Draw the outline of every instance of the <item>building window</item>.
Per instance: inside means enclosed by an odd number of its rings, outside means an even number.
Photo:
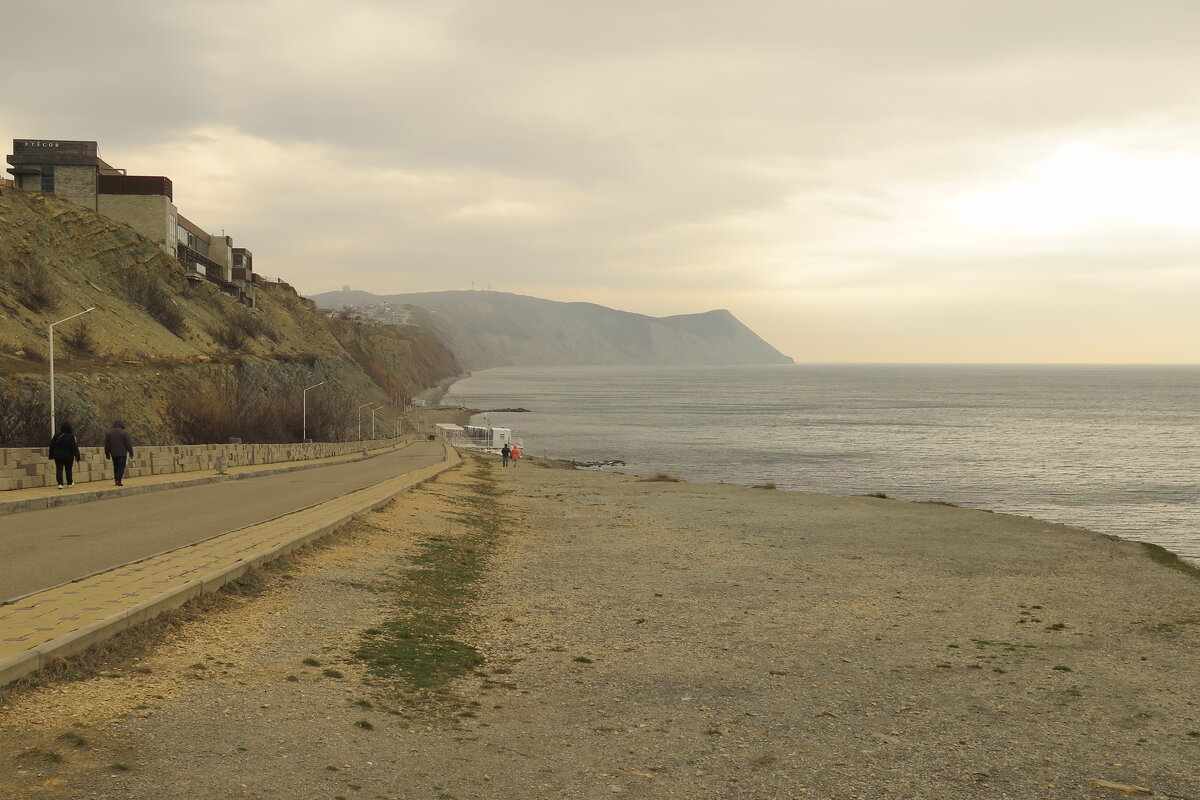
[[[54,166],[50,165],[43,165],[41,168],[41,192],[53,193],[55,190],[55,177]]]

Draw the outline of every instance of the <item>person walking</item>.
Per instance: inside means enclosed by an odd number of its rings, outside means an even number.
[[[134,457],[134,449],[131,437],[125,428],[125,423],[121,420],[116,420],[106,435],[104,442],[104,451],[106,459],[112,459],[115,485],[119,487],[124,485],[122,480],[128,458]]]
[[[57,486],[60,490],[64,488],[64,472],[67,486],[73,486],[73,464],[82,461],[77,439],[73,433],[72,427],[67,421],[60,424],[60,431],[52,437],[49,447],[49,457],[55,462]]]
[[[521,454],[518,446],[515,442],[511,447],[510,456],[512,462],[512,466],[515,468],[517,461],[521,458]]]
[[[502,460],[502,467],[508,467],[511,455],[511,449],[510,444],[506,443],[501,450]]]

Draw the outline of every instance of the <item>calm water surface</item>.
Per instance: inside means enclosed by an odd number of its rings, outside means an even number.
[[[1192,559],[1200,559],[1200,367],[799,365],[763,367],[673,367],[505,368],[482,371],[453,385],[448,400],[477,408],[526,407],[533,414],[489,413],[474,420],[513,428],[531,454],[590,461],[624,460],[622,471],[644,474],[662,470],[689,480],[748,484],[771,480],[780,488],[835,494],[882,492],[905,499],[946,501],[1071,524],[1159,544]]]

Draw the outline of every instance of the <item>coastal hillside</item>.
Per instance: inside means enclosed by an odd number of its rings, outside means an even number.
[[[321,307],[350,310],[365,318],[415,323],[436,333],[467,370],[503,366],[611,365],[640,364],[769,364],[792,363],[791,359],[776,350],[726,310],[656,318],[581,302],[557,302],[514,294],[486,291],[454,291],[385,295],[353,290],[314,295],[312,299]]]
[[[187,280],[178,262],[129,227],[57,197],[0,187],[0,446],[44,445],[49,425],[49,324],[94,307],[92,311],[55,327],[56,404],[59,418],[73,422],[83,444],[94,444],[112,417],[126,418],[136,440],[149,444],[226,441],[231,436],[250,441],[297,441],[303,433],[321,441],[356,435],[356,407],[367,401],[393,407],[462,371],[450,351],[427,328],[328,318],[281,280],[263,281],[254,286],[254,309],[212,282]],[[307,400],[307,431],[302,421],[302,400]],[[303,389],[323,381],[324,385],[302,396]]]

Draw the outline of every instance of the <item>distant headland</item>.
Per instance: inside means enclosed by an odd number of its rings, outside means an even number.
[[[318,306],[334,313],[356,315],[378,322],[415,324],[433,331],[467,370],[503,366],[632,365],[655,364],[792,364],[792,359],[775,349],[725,309],[665,317],[652,317],[582,302],[560,302],[495,291],[451,291],[382,295],[357,290],[343,290],[309,296]]]

